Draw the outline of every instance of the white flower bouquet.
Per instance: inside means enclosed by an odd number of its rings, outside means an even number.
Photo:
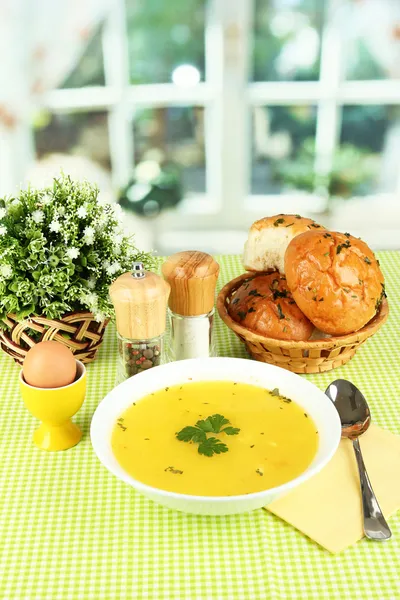
[[[93,316],[93,320],[100,323],[106,321],[112,316],[113,308],[109,298],[109,286],[116,277],[131,269],[133,261],[142,261],[147,269],[154,267],[156,262],[151,254],[138,251],[131,238],[123,234],[121,210],[120,206],[98,201],[98,187],[86,182],[74,182],[66,175],[54,180],[52,187],[39,190],[29,189],[21,192],[18,197],[0,198],[0,327],[4,330],[10,329],[9,314],[19,321],[41,316],[50,319],[61,319],[68,313],[89,311]],[[33,341],[41,337],[41,332],[34,328],[29,333]]]

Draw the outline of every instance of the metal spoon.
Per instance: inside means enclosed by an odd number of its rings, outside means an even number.
[[[368,405],[364,397],[358,388],[347,380],[339,379],[331,383],[326,390],[325,393],[335,405],[340,417],[342,426],[342,437],[348,438],[352,441],[359,471],[361,488],[364,523],[364,530],[366,537],[372,540],[383,541],[390,539],[392,534],[388,525],[383,515],[370,483],[362,456],[358,437],[367,431],[371,421],[371,417]]]

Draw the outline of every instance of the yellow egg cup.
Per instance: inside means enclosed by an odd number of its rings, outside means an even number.
[[[31,414],[41,421],[39,428],[33,433],[33,441],[39,448],[49,451],[65,450],[74,446],[79,442],[82,436],[82,430],[71,421],[71,417],[76,414],[83,404],[86,392],[86,370],[84,365],[76,359],[77,376],[74,382],[69,385],[58,388],[40,388],[29,385],[24,379],[22,369],[19,377],[21,394],[25,405]]]

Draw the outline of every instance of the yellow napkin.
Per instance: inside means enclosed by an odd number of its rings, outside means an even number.
[[[289,523],[332,553],[337,553],[352,545],[363,537],[362,511],[361,496],[358,471],[352,444],[349,440],[341,440],[339,447],[333,458],[322,471],[287,495],[273,502],[265,508]],[[365,463],[370,480],[385,518],[389,517],[400,508],[400,437],[371,424],[369,430],[359,439]]]

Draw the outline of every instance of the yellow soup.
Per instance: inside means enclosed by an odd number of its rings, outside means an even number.
[[[124,469],[136,479],[151,486],[180,493],[209,496],[239,495],[260,491],[283,484],[301,474],[312,461],[318,447],[318,434],[313,420],[294,402],[280,395],[278,390],[268,391],[259,387],[240,383],[212,381],[185,384],[162,389],[132,404],[117,421],[112,434],[112,449],[118,461]]]

